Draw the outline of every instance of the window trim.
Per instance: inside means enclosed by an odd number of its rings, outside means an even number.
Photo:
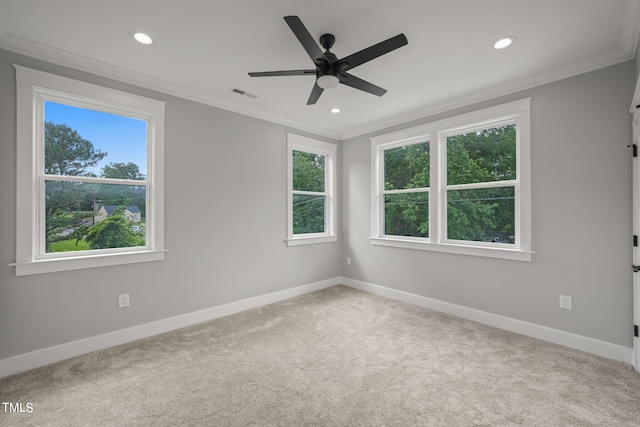
[[[17,153],[16,262],[10,265],[15,266],[17,276],[160,260],[164,259],[164,112],[166,103],[148,98],[32,69],[14,64],[16,71],[17,97]],[[139,248],[120,248],[53,255],[40,253],[43,227],[41,214],[43,195],[41,181],[47,179],[41,171],[44,146],[43,127],[38,124],[44,122],[43,111],[44,99],[112,113],[117,113],[147,121],[147,171],[145,179],[148,217],[147,222],[147,246]],[[75,180],[77,179],[60,176],[61,180]],[[110,179],[99,179],[105,183]],[[83,177],[82,181],[91,181]]]
[[[287,133],[287,236],[285,240],[288,246],[331,242],[337,240],[337,225],[336,221],[337,215],[336,187],[337,183],[336,172],[337,145],[291,133]],[[325,205],[325,232],[319,233],[293,234],[293,151],[299,151],[321,155],[325,157],[325,189],[324,194],[326,198]]]
[[[385,234],[385,205],[384,200],[386,194],[389,194],[389,190],[385,190],[384,173],[384,151],[409,145],[424,143],[429,143],[430,157],[430,172],[433,168],[433,157],[431,153],[433,145],[430,136],[428,128],[424,126],[419,126],[411,129],[410,136],[406,137],[404,131],[398,132],[399,139],[394,138],[395,133],[378,137],[380,142],[372,152],[373,175],[374,188],[377,188],[372,196],[372,202],[378,204],[377,208],[372,208],[372,236],[391,241],[399,240],[407,242],[410,244],[416,243],[431,242],[431,223],[429,229],[429,237],[398,236]],[[430,186],[414,189],[397,191],[398,193],[419,192],[427,192],[429,200],[429,212],[431,212],[432,206],[432,200],[431,191],[433,182],[430,179]],[[373,231],[375,226],[377,226],[377,232]]]
[[[371,137],[371,174],[372,180],[371,235],[370,240],[373,245],[378,245],[468,255],[526,261],[531,261],[531,178],[530,155],[530,97],[519,100],[378,136]],[[516,166],[517,174],[516,180],[507,182],[509,186],[515,185],[516,203],[515,207],[517,244],[507,246],[493,243],[452,240],[446,239],[446,136],[470,130],[497,126],[508,122],[517,124]],[[426,141],[430,141],[430,159],[429,238],[384,235],[384,159],[383,153],[385,149]],[[486,184],[492,187],[499,186],[506,182],[501,181]]]

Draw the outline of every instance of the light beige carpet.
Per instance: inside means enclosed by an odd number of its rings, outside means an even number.
[[[339,286],[125,345],[93,353],[0,380],[0,399],[4,402],[32,403],[32,413],[4,413],[0,406],[0,425],[126,426],[139,425],[162,426],[190,425],[205,426],[500,426],[636,426],[640,425],[640,377],[628,365],[344,287]]]

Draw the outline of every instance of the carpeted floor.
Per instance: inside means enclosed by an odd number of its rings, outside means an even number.
[[[640,376],[628,365],[344,287],[339,286],[114,348],[99,351],[0,380],[0,400],[33,404],[31,413],[5,413],[0,406],[0,426],[130,426],[135,425],[170,426],[182,425],[223,426],[548,426],[640,426]]]

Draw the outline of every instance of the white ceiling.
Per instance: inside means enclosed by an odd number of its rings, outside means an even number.
[[[633,59],[637,41],[640,9],[639,0],[324,0],[320,1],[294,0],[0,0],[0,48],[157,90],[338,139],[342,139],[460,106]],[[379,98],[343,85],[324,92],[315,106],[305,105],[315,79],[311,76],[250,78],[247,72],[315,68],[283,18],[288,15],[298,15],[314,38],[329,32],[337,37],[332,52],[341,58],[403,32],[409,44],[349,71],[389,91]],[[135,43],[130,36],[130,30],[145,30],[157,41],[149,47]],[[518,37],[510,48],[499,51],[492,48],[492,42],[505,34]],[[257,95],[256,100],[232,92],[233,87]],[[329,108],[338,106],[343,112],[331,115]]]

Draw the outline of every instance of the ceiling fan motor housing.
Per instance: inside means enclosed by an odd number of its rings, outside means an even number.
[[[322,47],[327,51],[331,49],[335,42],[335,36],[331,34],[323,34],[320,38],[319,40]]]

